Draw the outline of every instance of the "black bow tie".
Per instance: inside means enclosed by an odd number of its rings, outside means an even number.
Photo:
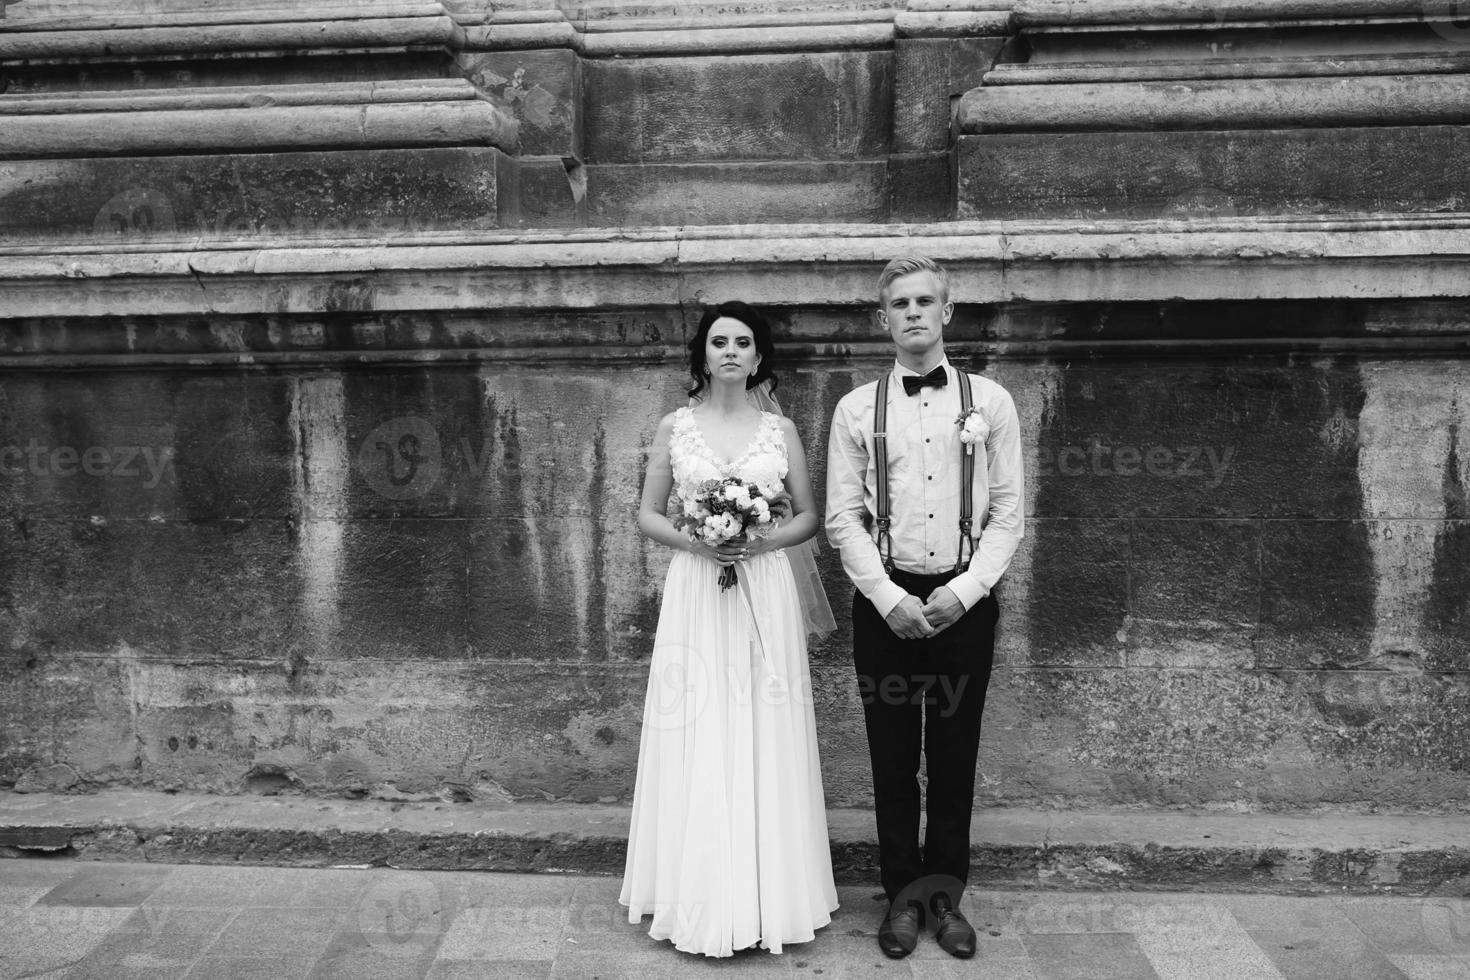
[[[924,376],[910,375],[903,376],[902,380],[906,394],[911,396],[924,387],[932,386],[940,389],[947,385],[947,372],[942,365],[937,367]]]

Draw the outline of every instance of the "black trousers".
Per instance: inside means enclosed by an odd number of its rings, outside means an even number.
[[[882,885],[890,902],[900,899],[927,902],[937,890],[957,904],[968,877],[975,773],[983,708],[992,667],[998,604],[993,593],[985,597],[948,628],[930,639],[899,639],[868,600],[855,592],[853,604],[853,640],[856,671],[863,707],[873,775]],[[922,600],[954,575],[921,576],[894,571],[892,580]],[[926,827],[922,851],[919,842],[921,752],[927,767]]]

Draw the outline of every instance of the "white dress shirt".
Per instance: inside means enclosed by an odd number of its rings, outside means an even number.
[[[927,387],[907,396],[901,378],[919,374],[896,363],[890,375],[887,422],[891,556],[896,569],[928,576],[953,570],[961,550],[959,527],[963,448],[958,421],[961,405],[958,385],[965,377],[972,383],[973,402],[990,430],[974,448],[973,518],[977,539],[968,569],[947,584],[967,610],[989,593],[1010,563],[1023,534],[1024,480],[1018,416],[1011,396],[1000,385],[982,376],[962,374],[943,359],[948,382],[944,388]],[[877,381],[856,388],[841,399],[833,415],[828,454],[826,531],[855,587],[886,617],[908,593],[888,577],[877,545],[874,407]]]

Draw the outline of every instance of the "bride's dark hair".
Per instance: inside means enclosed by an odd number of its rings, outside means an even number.
[[[752,330],[756,351],[761,356],[756,373],[745,380],[747,390],[769,379],[769,390],[774,391],[778,383],[774,372],[775,352],[771,328],[765,317],[748,304],[736,300],[705,307],[696,332],[689,342],[689,368],[692,381],[689,390],[690,398],[699,398],[708,381],[705,371],[705,348],[711,327],[719,319],[727,317],[737,320]]]

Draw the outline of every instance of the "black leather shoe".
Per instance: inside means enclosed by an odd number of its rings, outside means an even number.
[[[906,904],[904,905],[891,907],[880,925],[878,933],[878,943],[883,953],[890,958],[900,959],[910,954],[917,946],[921,921],[920,909],[916,905]]]
[[[932,901],[935,924],[935,938],[941,948],[952,956],[959,958],[972,958],[976,951],[976,933],[973,927],[958,910],[954,908],[947,896],[937,894]]]

